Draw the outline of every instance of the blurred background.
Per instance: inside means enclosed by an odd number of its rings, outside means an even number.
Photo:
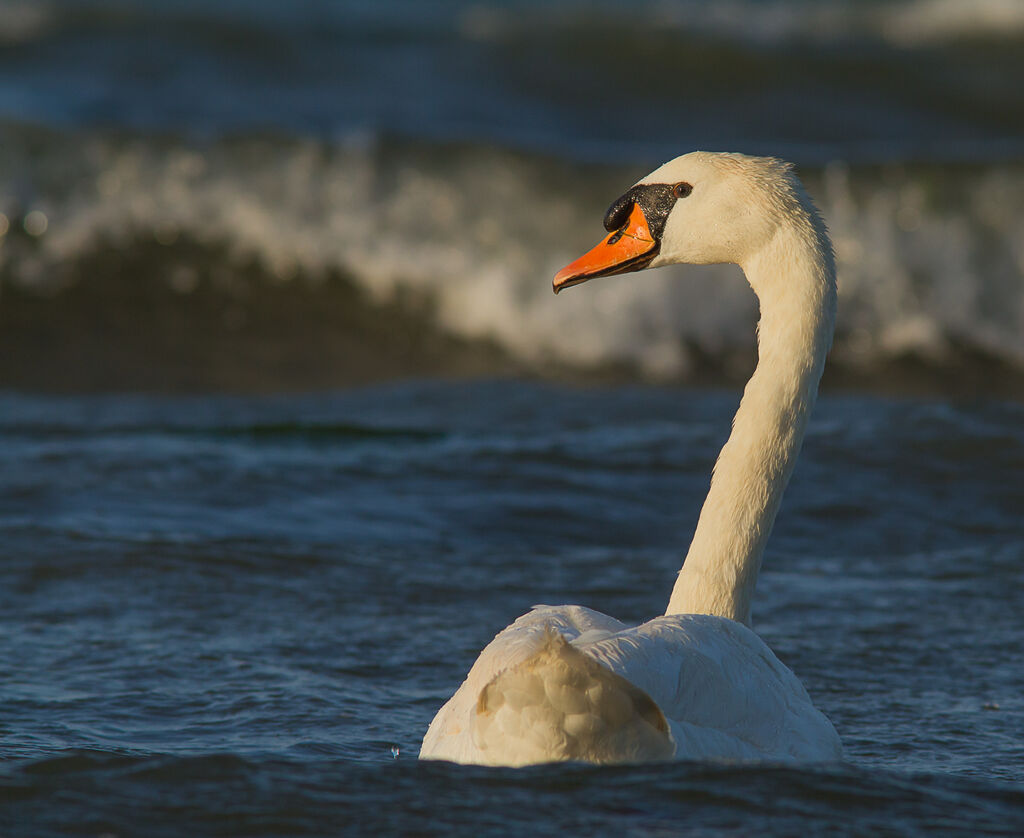
[[[599,283],[555,301],[550,276],[599,237],[604,209],[623,189],[664,160],[695,148],[778,155],[794,161],[833,230],[840,265],[841,315],[828,381],[889,390],[1020,392],[1024,368],[1024,4],[1012,0],[642,0],[635,2],[436,0],[2,0],[0,15],[0,386],[47,390],[268,391],[328,388],[410,375],[519,374],[710,382],[743,378],[752,366],[756,303],[734,268],[668,270]]]

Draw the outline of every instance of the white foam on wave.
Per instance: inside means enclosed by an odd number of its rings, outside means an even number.
[[[880,13],[880,27],[883,34],[891,41],[903,44],[913,45],[967,38],[994,38],[1002,40],[1017,37],[1024,33],[1024,4],[1016,0],[926,0],[907,0],[907,2],[893,4]]]
[[[0,45],[12,46],[36,39],[49,30],[56,21],[56,12],[46,0],[1,0],[0,5]]]
[[[499,40],[515,33],[527,33],[541,27],[550,30],[577,28],[582,24],[616,23],[627,30],[654,29],[741,39],[752,43],[781,44],[796,42],[823,43],[845,42],[853,39],[882,41],[897,46],[913,46],[969,38],[991,38],[1003,40],[1024,35],[1024,5],[1018,0],[888,0],[884,2],[849,2],[845,0],[717,0],[713,4],[702,0],[649,0],[627,6],[614,2],[525,6],[484,3],[470,5],[460,16],[462,35],[477,40]]]
[[[484,149],[383,149],[372,142],[329,147],[314,142],[251,140],[185,146],[173,141],[9,137],[0,167],[0,208],[13,226],[34,210],[47,218],[47,229],[26,247],[15,247],[13,230],[0,239],[0,265],[18,282],[41,285],[61,275],[61,269],[95,248],[120,248],[138,236],[171,247],[185,238],[226,249],[226,263],[214,267],[227,283],[244,282],[246,263],[258,260],[279,282],[320,281],[334,271],[347,274],[376,301],[421,303],[442,328],[461,337],[489,339],[526,362],[590,367],[612,363],[632,363],[652,377],[681,377],[692,368],[695,352],[713,358],[748,357],[753,346],[757,303],[736,267],[675,268],[601,280],[554,298],[550,287],[552,274],[602,236],[601,218],[606,204],[643,171],[569,168],[544,160]],[[967,169],[855,169],[835,165],[804,175],[833,232],[839,265],[840,317],[835,358],[863,367],[909,352],[941,363],[957,347],[980,349],[1024,368],[1024,168],[1005,165]],[[197,286],[186,266],[173,275],[172,286],[184,294]]]
[[[882,0],[878,2],[835,0],[641,0],[626,5],[612,0],[572,0],[556,3],[530,1],[464,0],[430,12],[409,8],[396,14],[395,4],[368,5],[354,0],[310,5],[305,16],[271,4],[211,4],[190,0],[186,3],[123,4],[92,0],[0,0],[0,43],[17,44],[41,38],[70,19],[106,21],[111,18],[138,23],[206,20],[224,25],[270,27],[279,30],[282,25],[345,28],[354,25],[376,27],[411,21],[423,32],[446,28],[450,19],[462,36],[470,40],[490,41],[537,31],[580,30],[590,25],[613,24],[625,31],[670,30],[742,39],[753,43],[830,42],[868,38],[900,45],[917,45],[966,38],[1010,39],[1024,34],[1024,4],[1017,0]]]

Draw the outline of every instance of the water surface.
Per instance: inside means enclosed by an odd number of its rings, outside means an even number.
[[[639,835],[662,829],[806,831],[842,823],[852,832],[1009,829],[1023,825],[1024,676],[1014,653],[1024,627],[1023,414],[1019,405],[831,396],[823,397],[768,551],[754,610],[755,628],[802,681],[842,734],[848,762],[820,768],[706,765],[599,769],[572,766],[496,772],[416,763],[417,746],[430,720],[491,636],[535,603],[577,602],[637,622],[663,610],[738,395],[728,392],[640,388],[581,389],[508,382],[411,382],[328,395],[297,397],[3,397],[0,428],[0,527],[6,552],[1,585],[5,834],[112,833],[321,834],[353,827],[402,833],[486,826],[501,834],[613,829]]]

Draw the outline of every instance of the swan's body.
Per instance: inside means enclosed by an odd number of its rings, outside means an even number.
[[[423,741],[420,757],[475,764],[520,765],[551,761],[642,762],[672,759],[792,760],[827,761],[840,757],[840,742],[828,719],[814,708],[803,686],[750,628],[728,618],[699,614],[666,615],[632,628],[598,612],[577,606],[540,606],[501,632],[482,652],[462,686],[436,716]]]
[[[841,743],[830,722],[813,705],[801,684],[749,627],[750,605],[764,548],[798,453],[833,333],[836,296],[834,260],[824,224],[788,165],[772,159],[696,152],[667,163],[632,188],[610,207],[604,224],[612,235],[555,277],[555,291],[600,276],[674,263],[738,262],[761,302],[758,366],[747,385],[728,440],[719,457],[697,529],[664,615],[634,628],[580,606],[539,607],[504,630],[485,648],[460,688],[435,717],[423,741],[420,757],[499,766],[565,760],[613,762],[711,758],[822,761],[841,757]]]

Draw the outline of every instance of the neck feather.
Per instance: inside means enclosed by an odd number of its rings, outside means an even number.
[[[745,389],[731,433],[716,462],[711,483],[688,554],[676,581],[666,613],[707,613],[725,617],[749,624],[751,602],[764,549],[799,452],[833,335],[836,299],[835,270],[830,247],[821,223],[780,231],[768,245],[742,267],[760,300],[761,316],[758,328],[758,365]]]

